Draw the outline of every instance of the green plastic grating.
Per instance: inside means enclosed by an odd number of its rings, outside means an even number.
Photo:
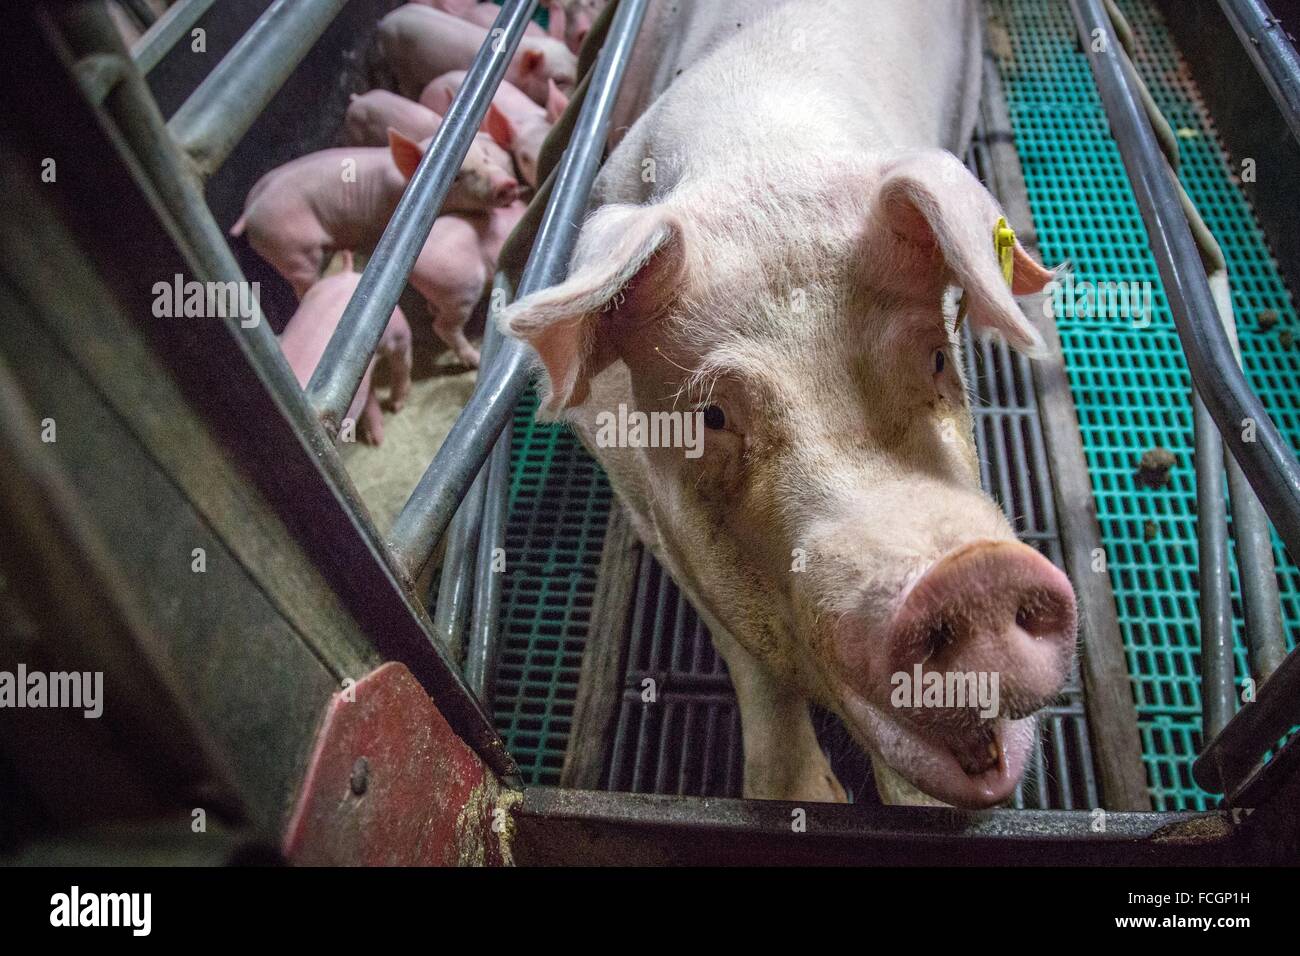
[[[496,725],[527,783],[557,785],[565,753],[612,492],[602,471],[567,427],[534,422],[537,399],[531,391],[517,406],[513,424],[510,501],[506,537],[507,571],[503,585],[499,663],[495,682],[494,717]]]
[[[1010,44],[999,61],[1042,252],[1049,265],[1069,261],[1076,281],[1151,282],[1154,306],[1149,328],[1135,328],[1129,319],[1066,315],[1058,318],[1131,674],[1152,795],[1157,809],[1206,809],[1215,801],[1192,783],[1190,767],[1201,744],[1194,473],[1189,377],[1133,195],[1065,0],[989,0],[993,21],[1005,30]],[[1297,328],[1294,306],[1186,66],[1151,0],[1122,0],[1121,6],[1139,39],[1135,65],[1179,136],[1182,158],[1181,179],[1227,254],[1248,379],[1294,446],[1300,436],[1300,419],[1295,402],[1300,353],[1280,346],[1279,330]],[[1172,449],[1179,459],[1168,487],[1151,490],[1134,484],[1135,464],[1144,450],[1159,445]],[[1285,621],[1291,642],[1300,619],[1300,575],[1275,538]],[[1246,675],[1234,554],[1233,577],[1238,682]],[[1276,311],[1280,324],[1267,334],[1256,327],[1259,313]]]

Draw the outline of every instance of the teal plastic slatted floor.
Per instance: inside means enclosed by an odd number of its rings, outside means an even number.
[[[1076,280],[1094,282],[1150,282],[1154,292],[1150,327],[1134,328],[1130,318],[1058,317],[1130,668],[1152,795],[1158,809],[1208,808],[1213,801],[1192,783],[1190,765],[1201,743],[1194,475],[1190,380],[1131,190],[1065,0],[991,0],[988,11],[1010,41],[996,48],[1044,259],[1050,264],[1069,261]],[[1280,345],[1280,330],[1297,330],[1295,309],[1189,73],[1150,0],[1120,2],[1140,41],[1135,63],[1165,116],[1180,135],[1183,183],[1224,248],[1229,264],[1247,377],[1294,445],[1300,436],[1296,399],[1300,376],[1300,353]],[[1168,487],[1147,490],[1134,483],[1135,463],[1144,450],[1159,445],[1175,451],[1178,461]],[[1300,575],[1275,541],[1288,634],[1300,623]],[[1237,679],[1246,676],[1235,565],[1233,579],[1238,645]],[[1267,310],[1277,313],[1279,325],[1267,333],[1258,329],[1258,315]]]
[[[535,422],[536,397],[530,392],[518,405],[513,424],[510,506],[506,537],[507,568],[501,616],[502,631],[494,701],[494,721],[527,782],[556,785],[565,753],[612,492],[602,471],[568,428]]]
[[[1129,662],[1153,800],[1157,809],[1203,809],[1213,802],[1192,783],[1190,765],[1200,745],[1195,510],[1189,379],[1134,200],[1064,0],[989,0],[989,11],[1010,38],[1001,69],[1043,253],[1049,265],[1069,260],[1078,281],[1147,281],[1155,291],[1150,327],[1136,330],[1128,319],[1060,318],[1060,326]],[[496,723],[530,783],[557,784],[565,750],[611,492],[600,470],[565,429],[533,423],[534,397],[523,401],[516,413],[502,650],[495,705]],[[1249,379],[1294,445],[1300,437],[1300,412],[1296,408],[1300,353],[1279,346],[1279,330],[1298,328],[1294,308],[1190,77],[1150,0],[1121,2],[1142,42],[1136,65],[1181,138],[1184,182],[1228,256]],[[1139,488],[1132,479],[1140,453],[1157,444],[1172,449],[1179,458],[1167,488]],[[1300,623],[1300,573],[1276,546],[1288,634]],[[1278,313],[1279,326],[1267,334],[1256,330],[1257,315],[1266,309]],[[1247,673],[1238,653],[1238,680]]]

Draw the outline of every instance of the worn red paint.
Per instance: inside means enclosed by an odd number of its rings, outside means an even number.
[[[301,865],[455,865],[459,863],[502,863],[501,835],[492,831],[493,814],[501,789],[493,775],[449,725],[406,667],[390,661],[360,680],[350,691],[336,693],[330,700],[283,844],[287,859]],[[359,758],[365,758],[364,784],[352,781]]]

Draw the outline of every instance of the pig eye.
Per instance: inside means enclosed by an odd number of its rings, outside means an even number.
[[[937,375],[943,373],[946,367],[946,355],[944,349],[936,349],[932,358],[934,373]]]
[[[720,430],[726,428],[726,417],[721,407],[717,405],[708,405],[701,410],[703,414],[703,420],[705,427],[714,430]]]

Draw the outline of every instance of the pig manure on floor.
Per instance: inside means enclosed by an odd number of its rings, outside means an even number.
[[[1144,452],[1138,464],[1137,473],[1137,481],[1139,485],[1151,488],[1158,488],[1167,485],[1169,481],[1169,474],[1176,461],[1174,453],[1165,447],[1155,447]]]

